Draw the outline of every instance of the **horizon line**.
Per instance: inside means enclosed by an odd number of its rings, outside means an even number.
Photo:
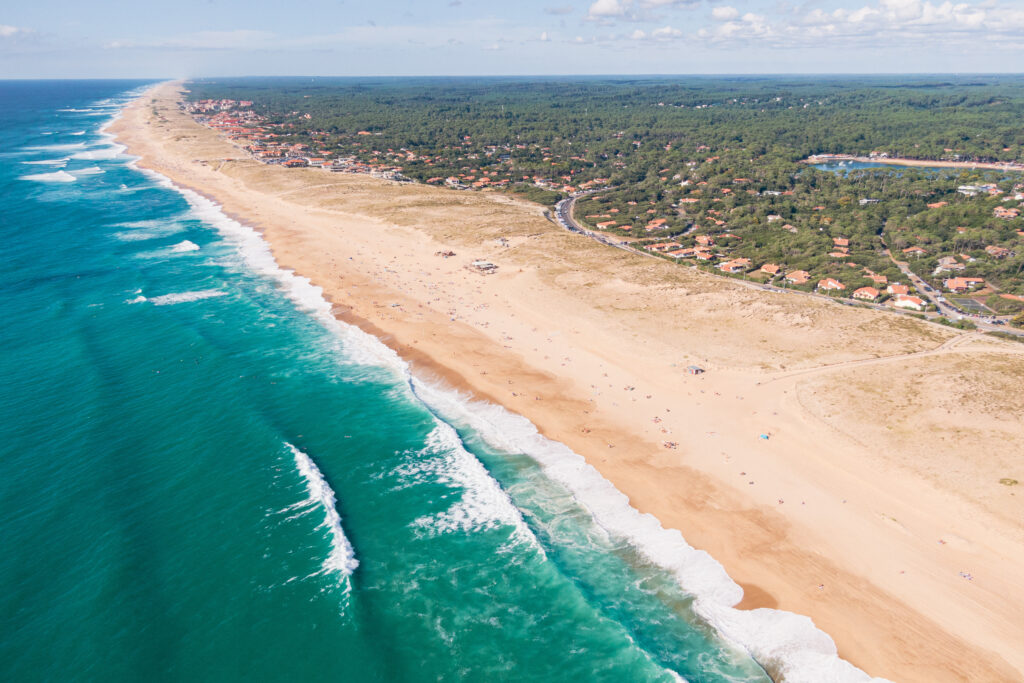
[[[506,74],[398,74],[328,75],[294,74],[276,74],[169,76],[142,77],[138,76],[91,76],[85,77],[63,76],[7,76],[0,78],[0,82],[21,81],[191,81],[210,79],[294,79],[371,79],[402,78],[413,79],[448,78],[452,79],[511,78],[641,78],[734,77],[763,78],[768,77],[897,77],[901,76],[928,77],[1024,76],[1023,71],[958,72],[894,71],[890,72],[722,72],[666,73],[568,73],[546,74],[536,73]]]

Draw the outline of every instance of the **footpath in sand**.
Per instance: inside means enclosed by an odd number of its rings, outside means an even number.
[[[522,414],[547,435],[580,453],[633,502],[719,561],[747,593],[741,607],[775,607],[809,616],[835,639],[841,656],[869,673],[899,681],[1004,681],[1024,679],[1024,586],[1018,576],[1024,564],[1024,490],[1010,482],[1024,478],[1024,345],[959,332],[900,316],[756,290],[680,266],[611,249],[568,233],[545,219],[540,208],[492,193],[459,192],[310,169],[265,167],[179,111],[179,86],[159,85],[128,108],[112,130],[146,166],[219,201],[227,212],[262,231],[279,262],[323,287],[338,316],[378,336],[412,362],[417,371]],[[497,263],[498,273],[484,277],[466,268],[476,258]],[[707,369],[701,376],[686,373],[690,363]]]

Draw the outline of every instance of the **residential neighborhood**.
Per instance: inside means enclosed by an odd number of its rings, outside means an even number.
[[[508,191],[548,205],[570,196],[579,227],[637,250],[726,277],[741,278],[765,286],[820,295],[853,303],[955,317],[1010,318],[1024,310],[1020,255],[1024,253],[1024,182],[964,182],[961,176],[924,175],[911,186],[909,199],[896,200],[886,185],[887,171],[833,172],[828,163],[845,163],[842,156],[817,155],[804,172],[776,176],[742,161],[728,148],[717,148],[698,140],[664,145],[664,152],[687,161],[656,166],[640,186],[610,184],[646,146],[639,136],[613,154],[527,140],[483,139],[467,132],[446,147],[426,149],[388,145],[389,131],[376,126],[345,131],[314,127],[312,115],[296,109],[285,114],[269,112],[253,99],[206,98],[189,101],[185,108],[200,122],[218,131],[255,160],[288,168],[318,168],[329,172],[362,174],[397,182],[421,182],[459,191]],[[872,152],[869,158],[888,159],[886,152]],[[616,131],[610,139],[627,141]]]

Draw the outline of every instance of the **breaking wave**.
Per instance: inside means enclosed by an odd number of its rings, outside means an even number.
[[[51,173],[25,175],[20,177],[21,179],[42,182],[75,182],[77,179],[71,174],[63,170],[59,170]]]
[[[152,304],[158,306],[173,305],[181,303],[192,302],[226,295],[228,293],[221,290],[215,289],[201,290],[168,294],[150,298],[147,300]]]
[[[65,166],[69,160],[69,156],[57,159],[41,160],[23,161],[20,163],[34,165],[64,166]]]
[[[291,444],[285,443],[293,455],[297,469],[305,480],[309,496],[306,503],[320,506],[324,513],[323,527],[327,528],[331,537],[331,550],[323,565],[324,572],[336,572],[344,577],[350,576],[359,565],[353,548],[343,530],[340,515],[337,510],[337,502],[335,494],[324,478],[320,470],[308,455]]]
[[[86,168],[71,170],[70,173],[75,176],[83,176],[96,175],[105,173],[104,170],[96,166]]]
[[[126,148],[122,145],[109,145],[104,148],[79,152],[70,155],[72,159],[85,160],[111,160],[121,157]]]

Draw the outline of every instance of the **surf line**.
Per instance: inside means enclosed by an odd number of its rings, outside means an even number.
[[[354,549],[344,532],[340,515],[337,509],[337,501],[335,493],[326,481],[314,461],[305,453],[290,443],[284,442],[293,455],[297,469],[305,480],[309,497],[306,502],[312,505],[319,505],[324,513],[324,522],[319,526],[328,528],[331,536],[331,551],[323,563],[323,572],[335,572],[344,577],[350,576],[359,565]]]

